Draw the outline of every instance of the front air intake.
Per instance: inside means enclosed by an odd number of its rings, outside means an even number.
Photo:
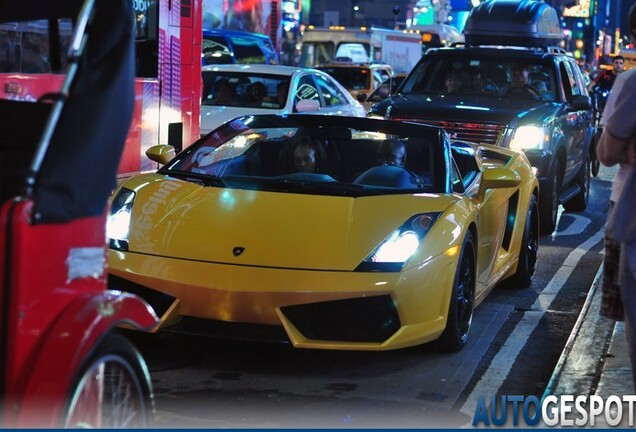
[[[390,295],[341,300],[282,307],[281,310],[288,320],[308,339],[319,340],[376,343],[384,342],[394,334],[401,326],[395,303]]]

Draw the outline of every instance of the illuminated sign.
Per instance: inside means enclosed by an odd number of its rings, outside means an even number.
[[[563,13],[563,17],[571,17],[586,18],[590,17],[591,5],[591,0],[578,0],[577,4],[573,6],[568,8],[564,8]]]

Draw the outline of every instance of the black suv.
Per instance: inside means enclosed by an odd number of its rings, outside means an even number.
[[[536,171],[540,184],[539,206],[541,233],[550,234],[555,228],[559,203],[568,211],[582,211],[586,208],[589,195],[592,142],[595,130],[592,107],[581,72],[575,60],[561,49],[550,47],[561,34],[556,13],[548,4],[533,1],[488,0],[472,10],[465,29],[466,44],[449,48],[430,49],[406,78],[394,95],[371,108],[368,115],[400,120],[423,122],[443,127],[453,139],[500,146],[523,151]],[[516,46],[501,46],[502,41]]]

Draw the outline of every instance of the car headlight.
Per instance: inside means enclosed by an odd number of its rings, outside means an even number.
[[[543,147],[543,144],[549,140],[549,136],[543,127],[537,126],[520,126],[515,131],[510,143],[510,149],[515,150],[538,149]]]
[[[132,206],[135,198],[135,192],[125,188],[121,188],[112,200],[110,212],[107,221],[106,233],[109,240],[109,247],[113,249],[124,250],[128,250],[128,240],[130,223]]]
[[[411,256],[416,252],[421,242],[441,213],[440,212],[416,214],[407,220],[402,226],[393,232],[356,268],[356,271],[370,272],[370,271],[393,272],[401,271],[404,265]]]

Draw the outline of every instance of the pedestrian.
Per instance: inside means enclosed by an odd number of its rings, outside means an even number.
[[[636,207],[636,112],[633,108],[633,101],[636,96],[636,69],[618,74],[600,122],[604,127],[597,149],[597,154],[601,163],[608,166],[619,165],[612,187],[605,240],[604,276],[602,288],[603,292],[601,308],[601,314],[614,319],[624,319],[628,350],[632,366],[634,385],[636,390],[636,222],[633,217]],[[636,4],[629,11],[629,21],[632,39],[636,42]]]
[[[601,92],[605,91],[610,92],[612,89],[616,79],[622,72],[624,67],[624,56],[618,55],[613,58],[611,70],[602,70],[588,85],[589,92],[598,86]]]

